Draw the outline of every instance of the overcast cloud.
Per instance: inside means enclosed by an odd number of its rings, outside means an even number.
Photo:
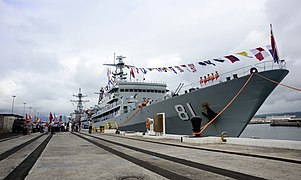
[[[186,64],[219,57],[269,44],[269,23],[273,24],[274,32],[281,58],[287,59],[287,68],[291,71],[282,83],[301,88],[301,64],[301,31],[301,2],[297,0],[226,0],[121,0],[66,0],[62,1],[44,0],[1,0],[0,5],[0,113],[11,113],[12,101],[12,95],[16,95],[14,112],[23,115],[23,103],[26,102],[26,109],[28,113],[29,107],[46,116],[51,112],[68,116],[77,106],[70,101],[80,88],[90,102],[85,104],[87,108],[97,103],[97,95],[93,92],[98,92],[100,88],[106,84],[106,68],[101,64],[113,62],[113,54],[126,56],[126,63],[142,67],[154,67]],[[145,76],[146,80],[166,82],[170,90],[174,90],[181,81],[187,84],[196,82],[198,78],[214,70],[225,72],[251,63],[242,60],[236,64],[228,63],[219,64],[216,68],[198,68],[198,73],[185,73],[179,74],[150,72]],[[277,87],[257,113],[286,112],[301,111],[301,93],[282,87]],[[253,58],[252,63],[259,63]]]

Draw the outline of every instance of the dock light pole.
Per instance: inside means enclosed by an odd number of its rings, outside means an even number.
[[[12,105],[12,113],[13,115],[14,107],[14,98],[17,96],[13,95],[12,98],[13,98]]]
[[[23,113],[23,117],[26,118],[25,115],[25,108],[26,102],[22,103],[24,104]]]

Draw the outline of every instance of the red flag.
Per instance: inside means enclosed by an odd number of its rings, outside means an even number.
[[[194,74],[196,71],[197,71],[193,63],[189,64],[188,65]]]
[[[51,123],[53,119],[53,116],[51,112],[50,111],[49,120],[50,124]]]
[[[58,122],[57,121],[57,119],[55,113],[54,114],[54,123]]]
[[[176,68],[181,72],[183,72],[185,71],[178,66],[173,66]]]
[[[26,113],[26,120],[30,120],[30,116]]]
[[[228,59],[233,63],[237,61],[239,61],[239,59],[233,55],[229,55],[227,56],[223,56]]]
[[[135,76],[133,68],[131,68],[130,73],[130,77],[136,78],[135,77]]]
[[[279,63],[279,57],[276,44],[276,41],[275,41],[272,29],[272,24],[270,24],[271,41],[272,53],[271,53],[275,63]]]
[[[260,61],[269,56],[269,55],[263,48],[260,47],[250,50],[255,56],[259,61]]]
[[[32,118],[29,114],[29,118],[30,122],[32,122]]]

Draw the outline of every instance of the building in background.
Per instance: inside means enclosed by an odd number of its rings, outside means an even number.
[[[23,116],[12,114],[0,114],[0,133],[5,132],[11,132],[12,130],[12,126],[15,119],[19,118],[23,118]]]

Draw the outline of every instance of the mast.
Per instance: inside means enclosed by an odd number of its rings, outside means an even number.
[[[96,92],[94,93],[99,95],[98,101],[98,105],[100,105],[101,100],[103,99],[104,91],[103,87],[102,87],[99,92]]]
[[[133,67],[135,66],[127,65],[125,64],[123,60],[123,59],[127,57],[119,56],[116,57],[117,63],[116,65],[114,61],[114,64],[102,64],[108,66],[113,66],[115,67],[115,71],[111,74],[113,74],[113,78],[115,82],[117,80],[124,81],[128,78],[126,78],[127,74],[123,70],[125,67],[130,68],[128,67]]]
[[[77,103],[77,108],[74,113],[75,113],[76,116],[75,121],[80,121],[81,118],[84,111],[83,110],[83,103],[88,102],[90,101],[88,100],[83,100],[83,98],[87,97],[87,95],[83,95],[81,92],[81,88],[79,88],[79,93],[76,95],[72,95],[77,98],[79,99],[75,100],[71,100],[69,101]]]

